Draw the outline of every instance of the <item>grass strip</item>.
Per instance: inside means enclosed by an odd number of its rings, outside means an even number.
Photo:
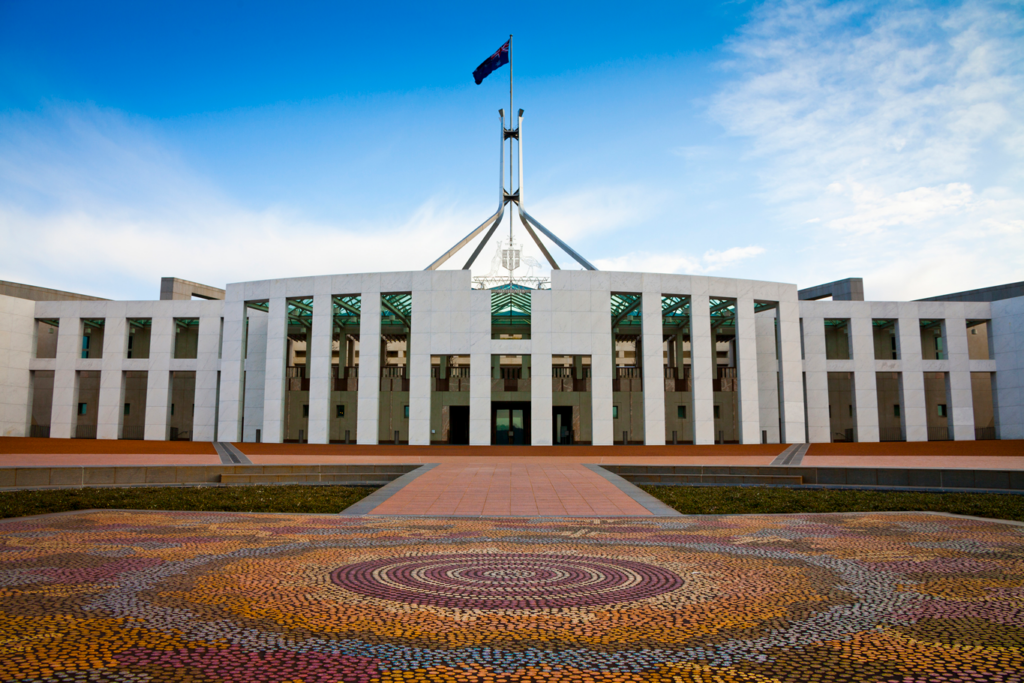
[[[271,486],[253,485],[222,487],[167,487],[99,488],[32,490],[0,492],[0,518],[16,517],[88,509],[129,509],[152,510],[302,513],[339,513],[373,492],[375,487],[319,486],[285,485]]]
[[[926,511],[950,513],[1005,520],[1024,521],[1024,495],[985,493],[944,493],[835,489],[803,489],[779,487],[748,487],[648,486],[639,487],[682,514],[768,514],[900,511]]]

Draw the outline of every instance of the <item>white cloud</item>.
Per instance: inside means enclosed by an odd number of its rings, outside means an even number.
[[[755,257],[765,252],[761,246],[731,247],[724,251],[708,250],[703,256],[698,258],[682,253],[669,253],[633,252],[614,258],[596,260],[595,265],[603,270],[637,272],[703,274],[710,273],[734,266],[745,260]]]
[[[1024,21],[1018,6],[983,1],[936,7],[917,4],[783,0],[764,4],[730,46],[735,55],[725,66],[737,75],[715,98],[710,112],[732,132],[751,141],[749,161],[760,165],[763,195],[781,222],[792,227],[791,243],[809,246],[807,276],[829,278],[840,265],[848,275],[864,275],[869,294],[889,298],[928,296],[937,279],[940,291],[954,291],[1024,279],[1024,235],[1019,226],[1024,193]]]

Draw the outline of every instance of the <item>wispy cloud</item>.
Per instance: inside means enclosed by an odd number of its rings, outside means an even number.
[[[598,260],[595,265],[604,270],[638,272],[705,274],[711,273],[735,266],[744,261],[764,253],[765,249],[759,246],[732,247],[723,251],[708,250],[702,257],[696,257],[683,253],[666,253],[633,252],[614,258]]]
[[[725,65],[735,77],[715,98],[710,111],[732,133],[751,140],[750,163],[762,164],[762,192],[781,222],[793,226],[793,240],[813,247],[809,272],[825,278],[840,263],[849,275],[864,275],[870,294],[894,297],[930,295],[939,280],[939,291],[964,289],[1024,278],[1024,134],[1024,17],[1015,3],[971,2],[950,6],[861,2],[831,3],[813,0],[768,1],[730,46],[734,57]]]

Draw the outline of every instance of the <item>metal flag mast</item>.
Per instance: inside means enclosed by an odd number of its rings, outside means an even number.
[[[553,269],[560,270],[559,266],[533,228],[542,233],[587,270],[598,270],[593,265],[528,213],[523,205],[522,124],[524,110],[519,108],[517,124],[513,129],[513,93],[512,38],[511,33],[508,41],[509,51],[510,80],[509,93],[509,127],[505,128],[505,113],[503,109],[498,110],[501,127],[499,155],[499,204],[496,212],[428,266],[425,270],[436,270],[482,232],[486,233],[462,269],[469,270],[493,234],[503,218],[505,205],[513,202],[516,206],[520,221]],[[505,191],[504,174],[504,142],[509,139],[509,189]],[[518,182],[513,193],[513,139],[518,146]],[[510,250],[513,231],[513,219],[510,211]]]

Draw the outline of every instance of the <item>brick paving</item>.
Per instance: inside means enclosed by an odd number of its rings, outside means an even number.
[[[609,683],[625,681],[793,683],[860,682],[1021,682],[1024,678],[1024,526],[922,513],[676,517],[672,518],[476,518],[95,511],[0,521],[0,679],[30,683],[113,681],[124,683],[292,683],[461,681],[467,683],[550,681]]]

